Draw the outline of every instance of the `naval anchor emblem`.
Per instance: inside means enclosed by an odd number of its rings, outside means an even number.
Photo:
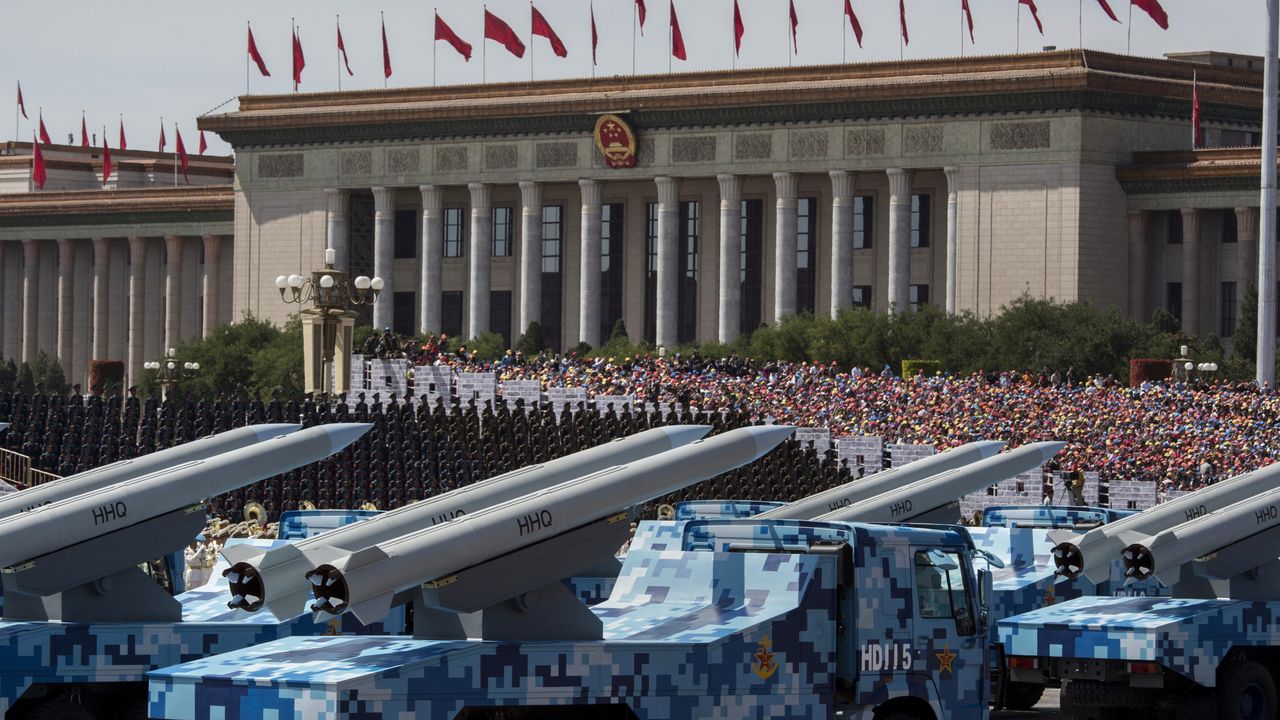
[[[772,642],[766,634],[759,643],[757,648],[753,655],[752,670],[755,675],[762,679],[768,679],[775,674],[778,668],[778,663],[772,650]]]
[[[595,125],[594,136],[596,145],[610,168],[623,169],[635,167],[638,159],[635,133],[627,123],[617,115],[607,114],[599,117]]]

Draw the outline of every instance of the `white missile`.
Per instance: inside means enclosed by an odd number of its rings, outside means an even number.
[[[866,522],[907,522],[937,511],[955,503],[963,496],[983,489],[1006,479],[1041,467],[1066,446],[1065,442],[1037,442],[931,477],[880,494],[815,518],[820,521]]]
[[[302,612],[311,589],[304,575],[315,565],[303,554],[310,549],[323,547],[335,551],[354,552],[401,535],[453,520],[476,511],[610,467],[643,459],[699,440],[712,430],[709,426],[671,426],[648,430],[544,463],[525,467],[388,512],[371,519],[332,530],[313,537],[266,551],[249,545],[232,546],[222,552],[233,565],[222,574],[229,579],[230,607],[254,612],[265,606],[276,618],[292,617]]]
[[[786,426],[756,426],[737,429],[660,454],[569,481],[448,522],[351,553],[327,553],[318,548],[307,554],[317,565],[308,575],[316,599],[311,608],[317,613],[339,614],[350,611],[364,624],[379,621],[387,614],[397,593],[609,517],[631,507],[729,471],[758,459],[789,437],[795,428]]]
[[[1058,574],[1070,580],[1082,575],[1095,584],[1108,579],[1112,562],[1119,558],[1125,547],[1180,524],[1250,498],[1280,486],[1280,464],[1274,464],[1226,480],[1135,514],[1093,529],[1082,535],[1066,532],[1050,535],[1057,544],[1052,552]]]
[[[29,510],[178,465],[207,458],[253,445],[271,438],[298,431],[302,426],[295,424],[263,424],[238,428],[135,458],[120,461],[79,473],[0,498],[0,518],[5,518]]]
[[[1002,441],[976,441],[952,449],[896,468],[874,474],[819,493],[811,495],[781,507],[759,514],[758,518],[814,519],[822,515],[932,476],[962,467],[996,455],[1006,444]]]
[[[1180,579],[1183,566],[1199,558],[1216,553],[1235,543],[1262,532],[1280,527],[1280,489],[1275,489],[1209,513],[1160,532],[1156,535],[1131,544],[1124,549],[1122,556],[1126,579],[1145,580],[1153,576],[1164,585],[1170,587]],[[1272,551],[1270,557],[1257,555],[1256,550],[1249,548],[1258,559],[1257,566],[1275,559],[1276,552]]]
[[[0,423],[0,432],[2,432],[8,428],[9,427],[9,423]]]
[[[77,544],[91,542],[115,532],[158,517],[186,509],[202,512],[201,501],[325,458],[355,441],[373,426],[366,424],[329,424],[298,431],[208,458],[192,461],[75,496],[0,520],[0,568],[7,569],[29,565],[37,558]]]

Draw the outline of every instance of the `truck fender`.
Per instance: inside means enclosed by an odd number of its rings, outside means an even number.
[[[865,676],[859,679],[857,692],[854,699],[851,717],[855,720],[875,720],[878,712],[883,713],[886,709],[892,710],[893,706],[900,704],[915,704],[918,708],[920,703],[927,705],[935,718],[940,720],[946,716],[935,684],[931,675],[920,673],[907,673],[881,677]]]

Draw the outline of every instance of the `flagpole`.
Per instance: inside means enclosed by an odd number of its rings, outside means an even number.
[[[296,17],[291,17],[291,59],[294,79],[293,92],[296,93],[298,88],[296,68],[297,61],[296,58],[296,47],[299,41],[297,37]],[[175,172],[175,187],[176,185],[176,170]]]
[[[595,34],[594,7],[593,0],[588,0],[589,6],[589,18],[590,16],[593,35],[592,58],[592,79],[594,80],[596,72],[596,57]]]
[[[342,89],[342,82],[341,78],[342,68],[342,61],[341,57],[342,49],[338,47],[337,52],[337,73],[338,89],[340,93]],[[340,15],[336,14],[335,17],[335,27],[338,35],[340,38]]]
[[[1276,300],[1276,259],[1274,238],[1276,233],[1277,95],[1277,56],[1280,51],[1280,30],[1277,25],[1280,20],[1280,0],[1267,0],[1265,13],[1266,41],[1264,61],[1262,144],[1260,176],[1260,219],[1259,230],[1257,287],[1258,301],[1256,344],[1256,382],[1260,388],[1272,388],[1275,382]]]
[[[246,48],[245,62],[246,72],[246,95],[250,94],[250,58]],[[246,21],[246,26],[250,34],[251,32],[251,25],[250,21]]]
[[[960,56],[964,58],[965,50],[965,45],[964,41],[965,31],[965,14],[963,0],[960,9]]]
[[[433,7],[433,41],[432,46],[433,50],[432,55],[432,66],[433,70],[432,85],[433,87],[437,85],[437,53],[438,39],[435,39],[435,24],[438,23],[438,8]]]
[[[487,37],[482,36],[481,42],[482,44],[482,84],[487,84]],[[485,19],[487,25],[487,4],[482,6],[482,7],[486,14]]]
[[[1017,1],[1016,8],[1017,12],[1015,26],[1015,42],[1016,44],[1015,53],[1020,53],[1020,19],[1022,3]]]
[[[384,58],[389,57],[389,50],[386,43],[385,26],[385,17],[383,11],[380,10],[380,15],[381,33],[383,42]],[[384,89],[388,88],[389,77],[384,66]]]
[[[1199,118],[1193,117],[1191,133],[1192,142],[1190,147],[1194,152],[1198,147],[1198,127],[1196,121]],[[1198,98],[1198,86],[1197,71],[1193,69],[1193,105]],[[1193,116],[1195,115],[1195,111],[1193,107]]]
[[[178,125],[175,121],[175,140],[174,163],[173,165],[174,169],[174,187],[178,188],[178,169],[179,159],[177,150],[178,132]]]
[[[528,49],[529,47],[530,69],[530,82],[534,82],[534,60],[535,50],[532,23],[531,23]],[[530,0],[531,16],[534,8],[533,0]]]
[[[1127,44],[1126,55],[1132,55],[1131,45],[1132,37],[1132,13],[1133,5],[1131,1],[1129,4],[1127,28]]]
[[[788,15],[787,22],[783,24],[787,34],[785,38],[788,52],[788,65],[790,68],[793,64],[793,56],[794,56],[792,40],[790,34],[791,33],[790,26],[790,16],[789,12],[790,6],[788,6]]]
[[[20,107],[17,102],[15,96],[15,132],[14,139],[16,143],[20,140]],[[17,91],[20,95],[20,80],[17,84]]]
[[[674,15],[674,0],[669,0],[668,42],[668,74],[672,73],[673,41],[673,25],[671,15]]]
[[[846,19],[843,12],[843,9],[841,9],[840,25],[842,29],[841,35],[842,37],[842,64],[847,64],[847,38],[849,30],[845,28],[846,23]]]
[[[633,32],[632,55],[632,69],[633,77],[636,73],[636,47],[638,7],[633,4],[633,10],[632,14],[633,20]]]
[[[1083,50],[1084,46],[1083,39],[1083,0],[1079,0],[1078,13],[1079,37],[1079,47]]]

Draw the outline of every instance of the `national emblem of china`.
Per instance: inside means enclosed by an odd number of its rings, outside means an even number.
[[[595,126],[594,135],[596,146],[603,156],[607,165],[615,169],[635,168],[638,158],[635,131],[618,115],[608,114],[599,117]]]

